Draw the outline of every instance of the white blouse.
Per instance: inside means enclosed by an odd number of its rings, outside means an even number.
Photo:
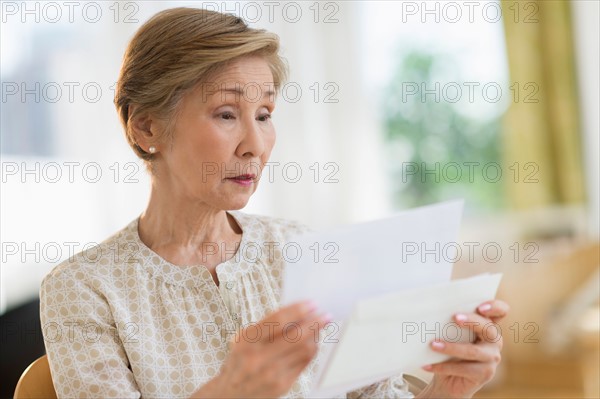
[[[281,250],[291,235],[309,230],[305,225],[286,219],[229,211],[243,231],[239,248],[234,256],[216,267],[219,285],[215,284],[208,269],[201,265],[177,266],[167,262],[143,243],[138,234],[139,217],[94,248],[78,254],[56,266],[43,280],[40,292],[40,312],[44,339],[54,385],[59,397],[128,398],[186,398],[217,374],[228,352],[227,339],[240,327],[258,321],[279,307],[284,261]],[[348,393],[346,398],[413,398],[407,383],[400,375]],[[304,370],[285,397],[308,397],[321,351]]]

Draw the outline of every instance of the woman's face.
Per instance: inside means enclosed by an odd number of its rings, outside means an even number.
[[[276,133],[270,116],[274,109],[273,76],[266,61],[259,57],[245,57],[231,64],[209,82],[201,84],[183,97],[172,135],[160,148],[159,164],[157,168],[158,189],[164,180],[169,183],[161,186],[170,189],[169,195],[183,196],[184,199],[205,204],[218,209],[229,210],[243,208],[257,187],[260,174],[274,146]]]

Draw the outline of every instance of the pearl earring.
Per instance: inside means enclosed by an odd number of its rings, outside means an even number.
[[[156,147],[154,146],[150,146],[149,148],[149,152],[153,154],[156,152]]]

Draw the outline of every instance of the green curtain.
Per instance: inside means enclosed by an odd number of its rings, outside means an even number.
[[[503,148],[509,204],[514,208],[522,209],[563,204],[574,204],[583,202],[585,197],[580,142],[580,126],[577,102],[577,93],[570,9],[570,0],[529,0],[525,1],[501,0],[510,73],[512,102],[504,120]]]

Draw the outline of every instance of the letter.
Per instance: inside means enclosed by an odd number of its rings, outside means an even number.
[[[401,334],[403,343],[407,343],[408,341],[408,337],[417,334],[419,329],[418,324],[414,322],[403,322],[402,325],[402,329]]]
[[[491,183],[495,183],[499,181],[501,179],[502,175],[502,169],[500,165],[498,163],[494,162],[488,162],[483,168],[483,176],[486,181],[487,182]],[[496,170],[496,174],[495,178],[492,179],[488,178],[488,174],[487,172],[490,167],[494,167]]]
[[[439,162],[435,162],[433,170],[427,169],[426,163],[422,161],[422,168],[421,166],[422,171],[421,176],[422,177],[421,181],[422,183],[426,183],[427,179],[427,175],[433,175],[435,179],[436,184],[440,182],[440,164]]]
[[[21,22],[26,23],[27,21],[27,15],[34,15],[35,20],[36,24],[40,22],[40,15],[39,2],[35,1],[36,2],[30,2],[25,1],[21,2],[21,4],[22,8],[21,9],[21,18],[22,18]],[[34,9],[28,9],[27,5],[29,4],[33,4]]]
[[[7,17],[12,15],[16,15],[18,11],[18,4],[15,2],[3,2],[1,3],[2,9],[2,23],[6,23],[8,19],[7,18]],[[20,21],[23,22],[25,21]]]
[[[421,22],[426,24],[427,20],[427,15],[430,14],[434,16],[436,24],[440,22],[440,18],[439,1],[435,1],[433,2],[429,2],[429,4],[433,3],[434,4],[434,8],[430,11],[427,7],[428,2],[421,2],[422,11],[421,12]]]
[[[284,327],[282,331],[282,334],[286,342],[294,343],[299,341],[300,340],[302,336],[302,332],[300,326],[295,322],[288,322]],[[291,328],[292,330],[292,328],[296,330],[295,337],[294,335],[291,339],[288,333]]]
[[[76,87],[80,85],[80,83],[76,82],[64,82],[63,84],[68,87],[68,99],[69,103],[73,103],[75,98],[74,97],[74,87]]]
[[[436,86],[432,89],[427,89],[427,84],[428,83],[424,82],[421,85],[421,100],[424,104],[427,100],[427,95],[429,94],[433,94],[434,96],[434,101],[437,103],[441,102],[440,101],[440,82],[435,82],[434,86]]]
[[[302,11],[301,7],[298,3],[294,2],[289,2],[284,4],[282,12],[282,15],[285,21],[289,23],[295,23],[299,21],[301,19],[302,15]],[[293,18],[289,17],[288,8],[292,7],[295,9],[294,14],[295,12],[295,17]]]
[[[207,337],[210,336],[216,336],[219,331],[218,325],[214,322],[206,322],[202,324],[201,333],[201,342],[205,343],[208,342]]]
[[[459,84],[455,82],[450,82],[446,84],[445,84],[442,89],[442,95],[444,99],[446,102],[455,103],[459,101],[462,96],[462,90]],[[456,96],[452,98],[448,96],[448,89],[453,87],[456,91]]]
[[[84,3],[82,11],[82,15],[85,21],[89,23],[95,23],[99,21],[101,19],[102,15],[102,10],[99,4],[95,2],[91,2],[89,3]],[[90,17],[88,11],[88,10],[91,7],[95,8],[95,17]]]
[[[212,175],[216,175],[218,171],[218,164],[214,162],[203,162],[202,165],[202,180],[205,184],[207,181],[207,177]]]
[[[427,262],[427,255],[434,255],[434,259],[435,263],[439,263],[440,261],[440,242],[435,242],[434,244],[434,248],[432,249],[427,249],[427,244],[428,243],[425,242],[421,243],[421,260],[423,263]]]
[[[459,21],[461,19],[462,15],[462,11],[460,5],[455,2],[447,2],[449,3],[445,3],[442,9],[445,21],[451,23],[455,23]],[[450,8],[454,8],[455,10],[455,15],[454,19],[449,17],[448,9]]]
[[[475,166],[479,166],[480,163],[478,162],[463,162],[463,166],[464,165],[468,167],[468,170],[469,182],[472,183],[474,182],[474,168]]]
[[[27,89],[27,85],[26,82],[22,82],[21,85],[21,99],[22,103],[26,103],[28,93],[29,94],[33,94],[36,103],[40,103],[40,84],[39,82],[35,82],[35,87],[32,89]]]
[[[414,162],[403,162],[402,165],[402,181],[403,183],[407,183],[409,179],[408,180],[408,176],[412,176],[416,175],[419,169],[418,163]]]
[[[279,2],[275,2],[270,1],[262,3],[266,8],[267,6],[268,12],[268,16],[269,14],[268,21],[271,23],[275,22],[274,21],[274,13],[271,11],[274,11],[275,7],[280,5],[280,3]],[[272,5],[273,7],[270,6]]]
[[[2,103],[6,103],[8,99],[8,96],[12,96],[18,93],[19,92],[19,88],[16,82],[2,82]]]
[[[302,175],[302,171],[300,165],[296,162],[289,162],[284,165],[283,170],[283,176],[285,181],[289,183],[295,183],[299,181]],[[293,166],[293,167],[296,170],[295,177],[288,180],[288,169]]]
[[[475,258],[474,247],[476,247],[480,245],[480,243],[476,242],[465,242],[464,245],[469,248],[469,262],[474,262]]]
[[[54,23],[58,22],[61,18],[62,16],[62,12],[60,6],[55,2],[48,2],[43,5],[42,9],[42,13],[45,21],[50,23]],[[54,13],[55,17],[50,19],[48,11],[49,8],[53,8],[55,10]]]
[[[474,101],[474,87],[476,87],[480,85],[480,83],[478,82],[464,82],[463,85],[467,86],[469,89],[469,103],[473,103]]]
[[[419,8],[416,2],[408,1],[404,1],[406,2],[402,2],[402,23],[406,23],[408,19],[407,17],[412,15],[416,15],[418,11]]]
[[[444,179],[444,181],[451,183],[455,183],[459,181],[460,180],[462,176],[462,172],[461,168],[459,164],[455,162],[450,162],[446,164],[445,164],[443,168],[442,167],[442,172]],[[448,168],[452,167],[455,169],[454,178],[450,178],[448,172]]]
[[[7,263],[8,259],[8,256],[16,255],[19,251],[19,247],[16,242],[3,242],[1,243],[2,249],[2,263]]]
[[[405,263],[407,262],[407,255],[414,255],[418,253],[418,247],[416,243],[412,242],[402,242],[402,262]]]
[[[289,263],[294,263],[298,261],[301,258],[302,254],[302,249],[300,245],[298,243],[294,242],[289,242],[285,244],[284,244],[282,252],[285,261]],[[289,247],[293,247],[296,248],[296,257],[291,259],[288,255],[288,251]]]
[[[22,263],[26,263],[27,261],[27,255],[34,255],[35,264],[36,263],[40,263],[40,243],[38,242],[34,243],[34,248],[32,249],[27,249],[27,243],[23,242],[21,244],[21,259]]]
[[[422,343],[428,342],[428,335],[431,334],[433,335],[433,340],[437,339],[441,334],[439,322],[435,322],[432,330],[431,330],[427,328],[427,323],[422,321],[421,326],[422,334]]]
[[[60,260],[62,256],[62,250],[59,244],[55,242],[49,242],[51,243],[46,243],[42,248],[42,256],[44,260],[44,262],[51,263],[52,263],[56,262]],[[50,248],[54,248],[56,254],[53,258],[49,257],[48,252],[49,247]]]
[[[18,164],[15,162],[11,161],[1,162],[2,174],[2,183],[6,183],[8,180],[8,176],[12,176],[16,175],[19,169]]]
[[[418,92],[418,87],[417,83],[413,82],[402,82],[402,103],[407,103],[408,97],[409,95],[412,96],[416,95]]]

